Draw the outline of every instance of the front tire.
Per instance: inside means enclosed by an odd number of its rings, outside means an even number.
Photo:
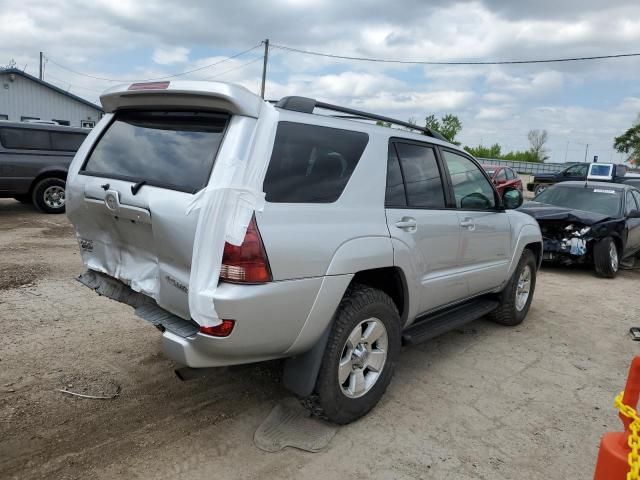
[[[357,285],[348,290],[338,308],[324,354],[313,395],[303,400],[303,404],[316,415],[338,424],[346,424],[354,421],[368,413],[380,400],[387,388],[393,375],[401,344],[401,322],[397,308],[392,299],[382,291],[367,286]]]
[[[491,319],[497,323],[508,326],[515,326],[520,324],[525,318],[529,310],[535,289],[537,268],[536,258],[533,252],[526,248],[523,252],[517,267],[508,283],[500,295],[500,305],[491,315]]]
[[[606,237],[595,244],[593,252],[596,275],[606,278],[613,278],[617,275],[619,268],[619,256],[617,247],[613,238],[611,237]]]
[[[57,214],[64,213],[65,209],[65,189],[66,183],[64,180],[57,178],[45,178],[37,183],[33,190],[32,196],[33,202],[39,210],[45,213]]]

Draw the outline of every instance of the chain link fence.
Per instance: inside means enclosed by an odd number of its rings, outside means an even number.
[[[481,158],[476,159],[482,164],[493,165],[497,165],[510,167],[515,170],[520,174],[525,174],[534,175],[540,173],[552,173],[560,171],[567,167],[567,164],[551,163],[543,163],[527,162],[508,160],[504,160]]]

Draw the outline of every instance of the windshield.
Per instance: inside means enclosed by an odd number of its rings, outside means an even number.
[[[119,112],[93,150],[83,168],[84,173],[93,175],[139,182],[144,180],[147,184],[186,192],[195,193],[207,184],[218,148],[222,140],[228,116],[219,114],[196,112],[155,112]]]
[[[620,216],[622,190],[613,189],[605,187],[595,187],[591,186],[583,187],[567,187],[560,184],[549,188],[540,193],[534,200],[538,202],[556,206],[598,213],[610,217],[615,217]]]

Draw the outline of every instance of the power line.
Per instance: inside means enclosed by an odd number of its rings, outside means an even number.
[[[398,60],[374,58],[349,56],[325,53],[295,48],[271,43],[270,47],[292,52],[316,56],[340,59],[383,63],[429,65],[498,65],[521,64],[552,63],[583,61],[607,59],[627,57],[635,57],[640,56],[640,53],[619,54],[611,55],[590,56],[566,58],[546,59],[522,60],[490,61],[420,61]]]
[[[229,69],[223,72],[217,74],[210,77],[207,77],[203,80],[209,80],[218,77],[235,70],[243,68],[258,61],[259,60],[263,60],[263,56],[259,56],[250,61]]]
[[[147,81],[153,81],[176,77],[185,75],[219,65],[232,59],[236,58],[262,46],[261,43],[248,49],[221,60],[201,67],[178,73],[155,78],[141,79],[116,79],[96,76],[80,72],[65,66],[48,57],[47,60],[61,68],[77,75],[83,76],[98,80],[113,82],[133,82],[138,81],[142,82]]]

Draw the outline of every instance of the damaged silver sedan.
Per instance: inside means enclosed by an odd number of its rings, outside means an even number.
[[[538,195],[533,201],[526,203],[519,209],[537,219],[543,235],[543,260],[564,265],[579,264],[593,265],[597,274],[602,277],[613,278],[621,266],[632,266],[636,257],[640,252],[640,190],[630,185],[598,182],[564,182],[553,186]]]

